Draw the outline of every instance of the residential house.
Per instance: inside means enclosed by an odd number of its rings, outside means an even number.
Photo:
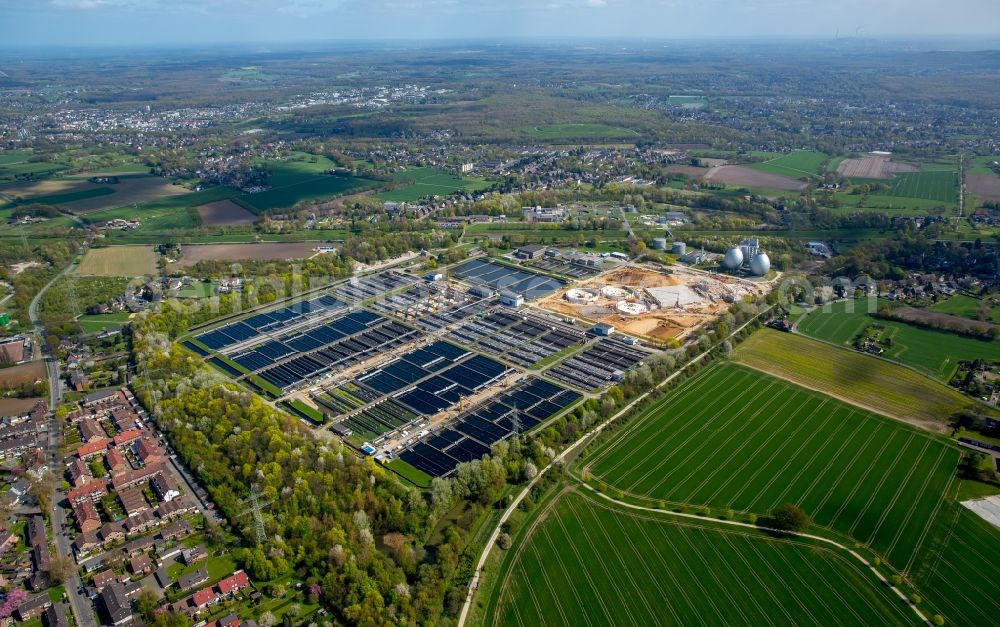
[[[105,455],[105,464],[113,476],[127,471],[132,469],[126,460],[123,454],[116,448],[110,448]]]
[[[60,603],[51,605],[43,614],[43,624],[47,627],[69,627],[68,615],[70,610],[68,605]]]
[[[38,448],[38,437],[34,434],[25,435],[0,441],[0,461],[13,460],[30,451]]]
[[[170,587],[173,583],[167,571],[166,566],[162,566],[157,569],[154,575],[156,581],[161,588],[166,589]]]
[[[40,617],[52,604],[51,600],[46,592],[32,596],[25,601],[18,607],[17,612],[21,621],[29,621]]]
[[[113,440],[116,447],[131,443],[139,439],[143,435],[143,431],[137,428],[133,428],[121,432],[114,437]]]
[[[160,533],[160,537],[165,540],[171,540],[188,535],[191,531],[190,525],[185,521],[181,520],[173,523],[163,528]]]
[[[166,502],[170,502],[175,498],[180,496],[180,492],[174,485],[173,481],[164,473],[158,473],[151,479],[150,484],[154,492],[161,501]]]
[[[107,438],[107,434],[105,431],[97,422],[93,417],[88,417],[80,421],[79,426],[82,441],[86,443],[96,440]]]
[[[131,540],[122,547],[123,552],[129,557],[133,557],[139,554],[144,553],[156,545],[156,541],[153,537],[144,536]]]
[[[164,467],[163,463],[157,463],[148,465],[142,468],[123,473],[112,478],[111,483],[114,490],[120,490],[125,487],[147,481],[156,474],[162,471]]]
[[[86,395],[81,402],[84,407],[93,408],[107,407],[114,404],[127,404],[127,399],[122,390],[102,390]]]
[[[83,459],[88,459],[98,454],[103,454],[111,442],[111,440],[107,438],[100,438],[86,443],[78,447],[76,451],[77,456]]]
[[[131,600],[126,596],[124,588],[117,582],[106,587],[101,594],[101,600],[107,618],[112,625],[122,625],[132,620]]]
[[[195,592],[190,598],[195,609],[195,611],[200,611],[212,604],[216,603],[219,599],[214,589],[210,587]]]
[[[208,580],[208,572],[206,568],[200,568],[193,572],[183,576],[178,579],[178,586],[180,590],[186,590],[204,583]]]
[[[101,519],[92,501],[86,500],[73,503],[73,510],[78,529],[83,533],[96,532],[101,526]]]
[[[32,549],[32,559],[35,572],[38,573],[48,572],[51,565],[51,557],[47,541],[39,544],[34,545]]]
[[[92,584],[97,591],[100,592],[107,586],[117,580],[115,573],[112,570],[108,569],[95,573],[92,579]]]
[[[141,554],[132,558],[129,562],[129,568],[133,575],[143,575],[152,569],[152,562],[149,556],[145,554]]]
[[[136,428],[140,422],[138,414],[129,407],[116,407],[110,411],[111,417],[119,431],[127,431]]]
[[[238,593],[249,586],[250,583],[247,575],[244,570],[240,570],[227,577],[217,583],[216,586],[221,596],[226,597],[230,597]]]
[[[105,546],[113,543],[125,541],[125,533],[121,524],[114,522],[104,523],[97,535]]]
[[[132,449],[134,453],[144,464],[149,465],[162,461],[166,458],[163,449],[151,438],[144,438],[133,444]]]
[[[28,543],[32,546],[43,545],[47,545],[47,534],[46,530],[45,519],[39,515],[35,515],[28,521],[27,531]]]
[[[204,546],[200,545],[182,551],[182,558],[185,564],[190,565],[207,558],[208,557],[208,553]]]
[[[82,459],[75,459],[67,466],[67,476],[70,482],[74,487],[78,487],[88,482],[93,478],[87,465]]]
[[[92,384],[85,374],[79,370],[74,370],[70,373],[69,380],[70,385],[75,392],[83,392]]]
[[[78,559],[83,558],[90,554],[94,549],[98,548],[102,545],[95,532],[91,531],[79,534],[72,544],[72,548]]]
[[[240,627],[241,623],[238,617],[235,613],[231,613],[215,621],[207,623],[205,627]]]
[[[137,485],[129,485],[118,490],[117,495],[127,516],[132,517],[150,509],[149,505],[144,495],[141,487]]]

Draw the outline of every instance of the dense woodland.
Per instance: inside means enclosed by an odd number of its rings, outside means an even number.
[[[950,242],[933,239],[938,235],[939,225],[933,224],[926,229],[918,230],[910,223],[891,238],[863,242],[852,248],[846,253],[832,258],[825,264],[825,270],[834,275],[856,278],[865,274],[875,279],[904,279],[907,271],[936,272],[959,276],[993,276],[997,271],[998,258],[996,245],[978,242]]]

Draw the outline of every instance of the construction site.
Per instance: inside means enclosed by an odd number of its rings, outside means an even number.
[[[713,320],[732,304],[746,296],[764,294],[766,285],[736,277],[713,274],[678,266],[666,273],[651,266],[631,264],[626,267],[613,270],[558,292],[540,301],[538,305],[549,311],[594,323],[608,324],[623,333],[656,342],[664,342],[674,339],[681,340],[700,326]]]

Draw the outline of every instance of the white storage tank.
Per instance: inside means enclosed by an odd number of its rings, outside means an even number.
[[[667,247],[667,242],[666,238],[659,237],[661,238],[653,238],[652,242],[654,250],[665,251]]]
[[[724,261],[724,265],[728,268],[734,270],[740,267],[744,261],[744,256],[742,250],[738,247],[733,247],[726,252]]]
[[[672,244],[671,253],[674,255],[680,256],[686,254],[686,246],[685,242],[675,242]]]
[[[770,267],[770,260],[766,253],[759,253],[751,260],[751,271],[754,275],[761,276],[768,274]]]

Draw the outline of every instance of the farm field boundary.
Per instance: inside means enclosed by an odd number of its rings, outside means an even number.
[[[89,249],[83,260],[74,272],[79,275],[110,276],[134,276],[153,275],[157,274],[156,256],[152,246],[113,246]]]
[[[882,334],[891,340],[892,345],[887,347],[882,356],[918,370],[943,382],[949,381],[956,371],[959,361],[986,358],[1000,354],[1000,343],[968,337],[947,331],[925,328],[901,321],[877,318],[870,314],[867,301],[846,300],[832,303],[815,309],[798,323],[797,331],[807,336],[850,348],[854,340],[863,330],[872,325],[880,325],[884,330]],[[984,324],[977,322],[969,322],[970,326]]]
[[[590,624],[595,620],[602,623],[657,624],[721,623],[768,624],[803,622],[822,624],[847,615],[859,623],[913,624],[926,617],[899,602],[902,593],[870,576],[867,562],[857,554],[845,555],[822,539],[806,537],[774,538],[746,523],[720,524],[693,516],[678,515],[624,504],[604,496],[568,491],[559,496],[519,538],[518,548],[504,557],[505,577],[497,586],[485,612],[485,624]],[[797,584],[789,587],[786,577],[792,578]]]
[[[756,333],[738,346],[734,355],[737,361],[750,367],[865,408],[937,432],[943,431],[949,416],[975,403],[971,399],[906,367],[800,335],[765,329]]]
[[[819,524],[867,545],[895,565],[906,564],[919,549],[958,464],[961,452],[946,440],[737,364],[722,364],[701,372],[646,411],[586,462],[585,470],[596,480],[633,498],[691,507],[765,514],[785,502],[797,503]]]

